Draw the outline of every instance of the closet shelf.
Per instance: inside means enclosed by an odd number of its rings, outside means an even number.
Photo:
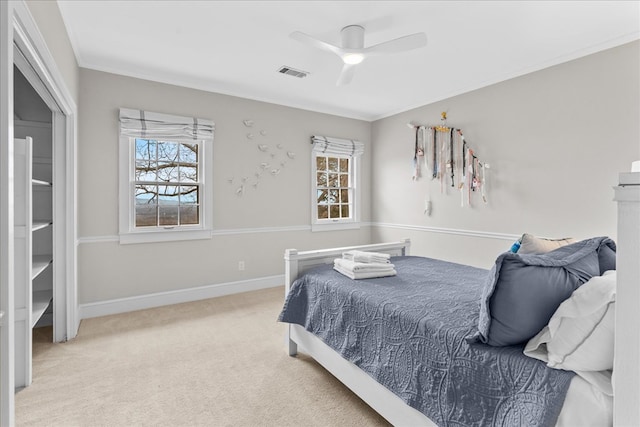
[[[40,274],[52,263],[53,259],[53,255],[33,255],[32,268],[32,280],[36,278]]]
[[[50,182],[42,180],[34,179],[32,179],[32,185],[37,186],[51,187],[53,184]]]
[[[52,221],[42,220],[34,220],[33,224],[32,225],[32,231],[36,231],[47,227],[53,225]]]
[[[52,296],[51,291],[33,291],[32,316],[32,322],[31,327],[33,328],[40,319],[44,313],[47,309],[52,300]]]

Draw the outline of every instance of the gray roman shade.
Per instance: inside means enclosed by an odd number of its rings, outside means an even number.
[[[353,157],[361,155],[364,151],[364,144],[358,141],[331,137],[319,136],[314,135],[311,139],[313,146],[313,152],[329,155],[345,155]]]
[[[207,140],[212,142],[214,133],[214,124],[212,120],[171,115],[140,110],[121,108],[119,117],[120,125],[120,134],[123,136],[142,138],[163,139],[167,140],[176,139]]]

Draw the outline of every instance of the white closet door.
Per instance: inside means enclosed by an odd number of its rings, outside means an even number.
[[[52,185],[49,175],[40,172],[34,175],[33,142],[31,137],[14,140],[14,267],[15,353],[15,388],[30,386],[32,379],[32,329],[48,308],[52,300],[52,270],[53,266],[52,221]]]
[[[27,386],[31,383],[31,368],[32,340],[31,325],[32,321],[31,308],[32,292],[31,288],[32,264],[31,260],[32,248],[31,230],[32,218],[32,210],[31,206],[32,194],[31,178],[32,174],[32,139],[28,136],[26,139],[14,139],[14,267],[14,278],[15,288],[14,292],[15,352],[15,384],[16,388]]]

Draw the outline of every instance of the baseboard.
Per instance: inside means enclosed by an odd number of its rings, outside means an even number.
[[[169,305],[211,298],[284,285],[284,275],[276,275],[242,281],[238,281],[157,293],[84,304],[79,304],[79,319],[85,319]]]

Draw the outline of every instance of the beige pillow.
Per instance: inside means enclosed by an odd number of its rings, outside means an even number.
[[[521,239],[521,244],[517,254],[541,254],[546,253],[572,243],[576,243],[576,240],[572,238],[552,239],[541,238],[525,233]]]

